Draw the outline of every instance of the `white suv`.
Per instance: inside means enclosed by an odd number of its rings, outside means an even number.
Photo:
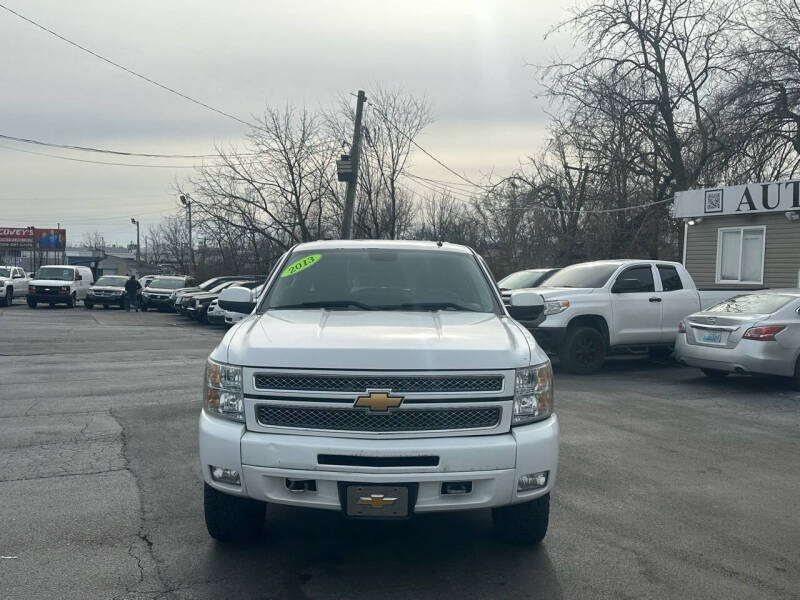
[[[509,315],[525,318],[543,309],[541,297],[530,291],[512,292],[507,309],[482,259],[467,247],[439,243],[383,241],[326,241],[298,245],[285,255],[270,277],[255,311],[230,330],[207,360],[199,435],[207,529],[212,537],[224,541],[245,539],[260,533],[267,502],[338,511],[350,518],[401,519],[428,512],[491,508],[497,533],[505,539],[536,544],[544,538],[548,524],[550,492],[555,482],[558,456],[558,422],[554,412],[551,363],[528,331]]]

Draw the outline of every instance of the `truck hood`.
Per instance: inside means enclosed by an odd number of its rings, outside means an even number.
[[[582,288],[560,287],[541,287],[537,288],[532,288],[546,300],[561,299],[562,297],[584,295],[590,294],[594,292],[594,288]]]
[[[260,367],[311,369],[384,370],[475,370],[515,368],[531,364],[532,351],[537,362],[543,362],[547,357],[534,345],[531,349],[525,336],[511,319],[488,313],[392,311],[330,311],[321,309],[272,311],[244,320],[230,332],[211,356],[232,364]]]
[[[51,287],[62,286],[68,286],[74,283],[73,281],[57,280],[31,280],[28,285],[35,286]]]

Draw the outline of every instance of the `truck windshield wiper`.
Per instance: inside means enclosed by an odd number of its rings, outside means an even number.
[[[384,310],[421,310],[425,311],[450,310],[472,312],[481,312],[456,303],[450,302],[415,302],[411,303],[404,303],[396,305],[390,305],[380,306],[379,309]]]
[[[278,306],[270,306],[267,310],[312,309],[342,309],[355,308],[363,310],[376,310],[375,307],[360,302],[347,300],[345,301],[322,301],[306,302],[294,304]]]

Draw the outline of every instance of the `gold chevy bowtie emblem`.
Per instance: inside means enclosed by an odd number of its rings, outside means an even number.
[[[360,497],[358,503],[362,505],[367,505],[379,509],[393,504],[399,499],[395,497],[387,497],[382,494],[371,494],[370,496]]]
[[[396,408],[400,406],[403,400],[403,396],[391,397],[388,392],[381,392],[369,391],[369,394],[365,396],[358,396],[353,407],[360,408],[366,408],[373,412],[388,412],[390,408]]]

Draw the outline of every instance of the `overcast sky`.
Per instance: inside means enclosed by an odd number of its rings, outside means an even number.
[[[545,63],[567,42],[562,38],[543,39],[545,33],[568,14],[553,1],[410,0],[389,3],[384,1],[260,0],[215,2],[146,0],[0,0],[5,5],[77,42],[154,79],[245,120],[268,105],[329,106],[340,94],[376,86],[401,87],[429,99],[436,120],[417,141],[451,167],[475,178],[486,172],[506,174],[526,155],[540,149],[546,133],[545,103],[534,98],[537,89],[533,72],[525,63]],[[247,128],[135,78],[0,10],[0,116],[0,134],[61,143],[148,153],[207,154],[217,144],[240,143]],[[0,140],[0,226],[67,227],[69,242],[80,242],[86,231],[101,231],[108,241],[126,242],[136,237],[129,217],[139,217],[144,227],[175,208],[174,185],[192,172],[185,168],[137,168],[72,162],[18,152],[24,150],[91,160],[126,161],[109,156],[45,148]],[[415,174],[442,179],[454,178],[419,153],[412,164]],[[128,159],[134,163],[193,165],[193,159]]]

